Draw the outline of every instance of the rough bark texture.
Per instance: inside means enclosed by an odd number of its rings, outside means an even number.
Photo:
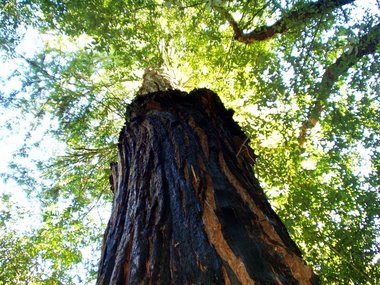
[[[113,211],[104,238],[97,284],[313,284],[317,283],[312,271],[303,261],[299,250],[289,236],[283,224],[271,208],[252,171],[255,155],[248,145],[246,137],[232,118],[232,112],[225,109],[216,94],[206,89],[198,89],[189,94],[178,91],[157,92],[136,98],[129,108],[129,120],[119,136],[119,164],[113,164],[111,181],[114,194]]]

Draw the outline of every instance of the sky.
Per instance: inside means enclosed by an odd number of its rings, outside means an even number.
[[[57,123],[47,117],[31,131],[30,122],[33,122],[32,114],[22,115],[17,111],[10,108],[5,108],[0,105],[0,173],[9,173],[9,164],[13,162],[19,162],[33,172],[27,173],[38,181],[42,178],[33,161],[43,158],[49,158],[64,153],[64,145],[45,133],[45,131],[53,126]],[[32,231],[42,225],[40,203],[39,199],[31,193],[28,195],[25,190],[12,179],[4,180],[0,175],[0,196],[5,194],[10,195],[10,202],[28,214],[21,218],[15,217],[17,223],[9,223],[6,225],[9,230],[14,230],[21,235],[26,232]],[[13,90],[19,90],[21,86],[20,80],[16,77],[8,78],[14,71],[22,72],[23,61],[19,59],[10,59],[4,60],[0,53],[0,90],[6,94]],[[47,44],[52,44],[53,35],[42,35],[37,31],[33,29],[28,29],[25,33],[25,37],[17,48],[16,52],[26,57],[31,57],[35,54]],[[104,223],[108,220],[110,212],[110,205],[106,206],[103,205],[101,213],[96,206],[88,214],[90,219],[98,223]],[[13,155],[21,149],[25,143],[24,139],[30,131],[31,135],[27,143],[29,145],[39,141],[39,147],[32,147],[25,158],[16,157]],[[93,254],[95,245],[80,249],[84,262],[96,260],[99,258],[97,254]],[[86,271],[85,262],[77,265],[71,274],[77,274],[77,276],[86,276]],[[71,50],[79,47],[69,42],[64,43],[66,50]],[[89,37],[83,37],[79,39],[79,45],[88,43]],[[4,210],[6,206],[0,200],[0,212]],[[29,97],[28,93],[22,93],[20,96]],[[7,128],[8,122],[12,128]],[[66,205],[56,205],[63,207]]]
[[[0,106],[0,147],[1,151],[0,156],[0,173],[5,173],[9,172],[8,165],[15,160],[14,155],[24,144],[24,139],[30,129],[30,125],[28,120],[19,120],[20,116],[19,112],[11,109],[6,109]],[[22,61],[19,59],[5,59],[2,57],[0,64],[0,80],[1,91],[6,94],[7,92],[20,89],[21,83],[18,78],[7,79],[14,71],[18,70],[21,72]],[[6,181],[0,178],[0,195],[5,194],[11,194],[11,201],[13,201],[19,206],[23,207],[31,212],[36,212],[36,206],[32,205],[26,194],[22,189],[14,180],[10,179]],[[28,57],[30,57],[43,47],[44,41],[36,30],[30,29],[25,33],[25,37],[15,51]],[[38,140],[42,138],[44,125],[34,133],[34,140]],[[34,149],[30,155],[32,158],[41,155],[38,149]],[[5,127],[8,121],[12,125],[12,129]],[[23,161],[33,168],[32,162],[25,160]],[[20,228],[24,228],[26,225],[20,225]],[[0,204],[0,209],[5,206]],[[48,140],[44,143],[49,145]]]
[[[28,122],[18,120],[18,126],[11,131],[4,126],[9,119],[16,119],[19,114],[14,111],[0,107],[0,147],[1,151],[0,156],[0,173],[7,172],[9,163],[13,161],[13,155],[22,145],[26,132],[29,128]],[[54,36],[46,34],[42,35],[37,31],[33,29],[28,29],[25,33],[25,37],[18,47],[16,51],[21,54],[27,57],[30,57],[43,47],[45,43],[49,42]],[[4,80],[15,70],[20,69],[22,62],[15,58],[14,60],[0,61],[0,86],[2,91],[6,93],[9,90],[16,89],[17,91],[21,85],[17,78],[10,80]],[[0,179],[0,194],[6,192],[10,192],[16,195],[16,200],[20,203],[27,203],[24,196],[17,185],[13,182],[9,181],[6,183]],[[377,9],[377,5],[376,0],[371,0],[367,1],[357,1],[356,5],[362,8],[372,6]],[[41,138],[43,130],[51,123],[47,121],[45,126],[40,126],[39,130],[34,133],[35,139]],[[44,140],[46,146],[52,145],[56,144],[45,137]],[[89,38],[84,36],[80,40],[84,44],[88,43]],[[29,154],[32,156],[39,156],[38,150],[34,150],[35,153]],[[69,50],[77,47],[68,45],[66,48]],[[354,16],[360,18],[364,15],[360,14],[360,13]],[[364,11],[364,9],[358,9],[355,11]]]
[[[0,107],[0,173],[9,172],[8,166],[10,162],[14,161],[13,154],[18,151],[24,142],[24,139],[30,126],[28,120],[18,120],[19,115],[18,112]],[[38,222],[39,216],[39,210],[36,206],[37,200],[31,201],[21,187],[12,180],[4,181],[0,177],[0,195],[6,193],[11,195],[11,201],[27,210],[32,215],[27,217],[22,221],[12,226],[19,230],[23,230],[35,227]],[[29,57],[36,53],[50,39],[48,35],[41,36],[36,30],[30,29],[26,32],[26,36],[17,49],[17,52]],[[5,61],[0,61],[0,90],[6,93],[8,90],[19,89],[21,83],[17,79],[9,80],[4,80],[15,70],[19,69],[22,64],[20,60],[9,60]],[[29,158],[47,156],[58,149],[53,150],[51,146],[57,147],[56,141],[48,137],[43,137],[43,133],[45,129],[50,125],[51,121],[46,121],[45,124],[40,126],[33,134],[33,140],[37,141],[43,138],[42,148],[36,149],[29,153]],[[10,130],[5,127],[7,120],[18,121],[17,127]],[[376,1],[357,1],[359,6],[372,4],[377,7]],[[22,162],[28,163],[31,168],[35,167],[27,159]],[[4,205],[0,204],[0,211],[3,210]],[[83,38],[83,44],[89,39]],[[367,166],[362,171],[366,171]],[[37,218],[31,219],[32,216]]]

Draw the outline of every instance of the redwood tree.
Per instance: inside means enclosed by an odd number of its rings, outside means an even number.
[[[308,262],[324,284],[380,284],[379,252],[380,158],[380,72],[380,51],[379,0],[294,0],[216,1],[184,0],[106,1],[102,0],[36,1],[9,0],[0,2],[0,66],[6,67],[0,69],[0,143],[2,151],[0,169],[0,200],[0,284],[89,284],[96,279],[104,215],[108,217],[113,197],[109,189],[110,161],[116,161],[118,137],[125,120],[125,106],[135,97],[143,70],[149,66],[165,68],[187,92],[199,86],[206,86],[216,92],[228,108],[234,109],[236,120],[250,139],[249,145],[260,155],[254,168],[269,200]],[[234,138],[235,154],[253,164],[254,156],[244,144],[245,139]],[[189,173],[200,179],[200,165],[193,163]],[[21,208],[19,193],[24,194],[28,196],[27,208]],[[29,227],[23,227],[26,216],[30,220]],[[6,170],[1,164],[7,161],[10,165]],[[15,156],[7,155],[14,146]]]
[[[302,259],[299,249],[291,239],[284,225],[270,206],[252,170],[256,157],[248,144],[249,140],[232,118],[233,111],[225,109],[218,96],[209,89],[197,89],[188,94],[180,91],[160,91],[137,97],[128,108],[128,120],[119,137],[119,162],[112,165],[111,185],[114,192],[113,210],[105,233],[99,270],[97,284],[283,284],[317,284],[315,275]]]

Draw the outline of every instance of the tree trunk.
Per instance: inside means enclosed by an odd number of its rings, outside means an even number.
[[[251,168],[256,156],[249,147],[246,137],[232,118],[232,111],[226,110],[216,94],[206,89],[198,89],[189,94],[178,91],[161,91],[137,97],[128,109],[129,119],[122,131],[119,140],[119,163],[113,165],[111,181],[114,192],[113,210],[104,237],[97,284],[290,284],[318,284],[315,275],[302,259],[300,251],[290,238],[283,224],[271,208]]]

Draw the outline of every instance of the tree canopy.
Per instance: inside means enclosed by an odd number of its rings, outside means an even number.
[[[380,122],[379,71],[380,32],[379,21],[380,1],[329,0],[309,1],[300,0],[206,1],[186,0],[178,1],[162,0],[20,1],[10,0],[0,2],[0,46],[3,66],[9,66],[1,75],[2,132],[17,133],[20,126],[27,127],[23,143],[2,176],[7,186],[14,181],[27,193],[31,209],[18,206],[11,191],[2,191],[0,250],[5,259],[0,260],[0,284],[24,284],[26,280],[31,284],[89,284],[95,277],[96,263],[100,256],[99,244],[111,195],[109,181],[110,163],[116,160],[117,138],[126,116],[126,106],[136,94],[145,67],[161,68],[176,81],[181,88],[188,91],[198,87],[207,87],[218,93],[226,106],[235,110],[235,118],[250,138],[251,146],[259,156],[254,169],[275,210],[285,223],[292,237],[301,248],[307,261],[319,275],[323,284],[380,284],[379,249]],[[40,48],[34,48],[25,40],[35,34]],[[20,228],[15,226],[29,223],[29,227]]]

